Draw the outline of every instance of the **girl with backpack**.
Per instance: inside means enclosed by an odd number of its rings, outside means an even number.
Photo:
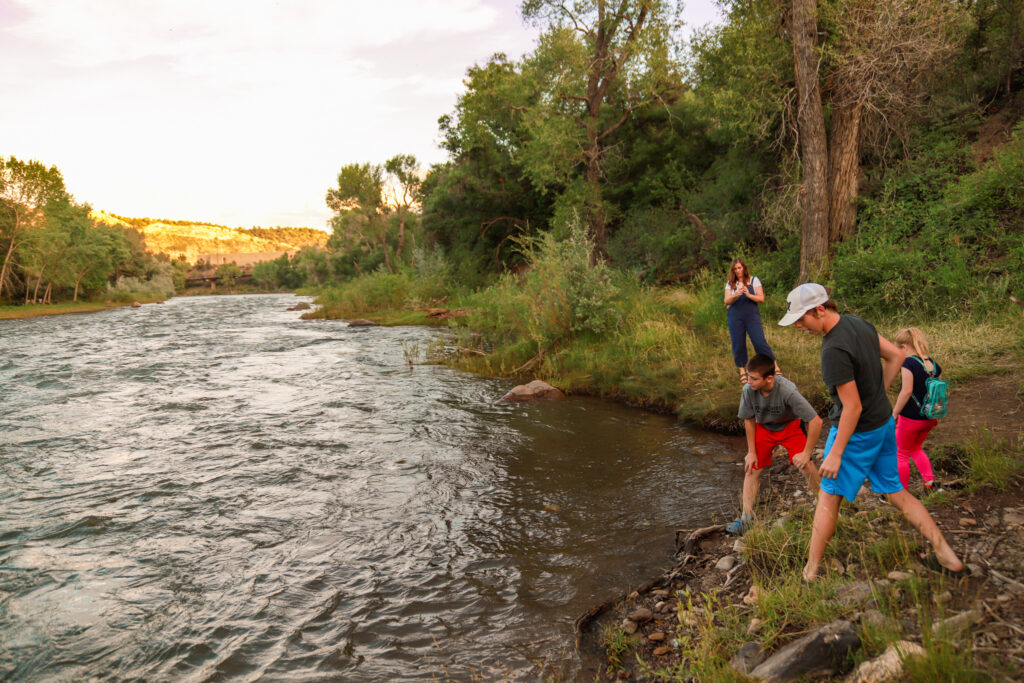
[[[774,355],[765,338],[758,305],[766,299],[763,288],[757,277],[751,277],[746,264],[742,259],[737,258],[731,263],[728,281],[725,286],[724,301],[727,309],[728,327],[730,333],[733,358],[738,369],[740,384],[746,384],[748,380],[746,366],[749,357],[745,339],[749,336],[756,353],[762,354],[774,359]],[[776,374],[781,374],[776,363]]]
[[[906,355],[900,371],[901,387],[893,409],[893,415],[896,420],[897,464],[900,481],[905,487],[909,485],[911,459],[921,474],[926,489],[930,489],[935,481],[930,461],[923,448],[923,443],[930,432],[938,423],[937,419],[929,417],[922,412],[922,407],[926,405],[926,384],[929,378],[937,378],[941,373],[941,367],[930,356],[927,341],[919,329],[911,327],[902,330],[894,337],[894,342]]]

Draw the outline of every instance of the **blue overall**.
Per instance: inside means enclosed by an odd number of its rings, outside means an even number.
[[[749,336],[756,353],[764,354],[774,359],[774,355],[764,336],[758,304],[743,294],[728,308],[728,324],[732,345],[732,351],[736,367],[745,367],[748,360],[748,354],[745,337]],[[754,295],[758,293],[751,283],[749,288]]]

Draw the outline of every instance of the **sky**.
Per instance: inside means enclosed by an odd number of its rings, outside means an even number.
[[[122,216],[205,221],[236,227],[305,226],[324,229],[331,214],[323,201],[345,163],[381,163],[398,153],[414,153],[424,168],[447,157],[439,145],[437,118],[453,111],[467,68],[501,51],[516,59],[535,48],[538,29],[522,22],[516,0],[0,0],[0,156],[38,160],[61,169],[68,190],[79,201]],[[713,0],[689,0],[683,15],[689,29],[721,20]]]

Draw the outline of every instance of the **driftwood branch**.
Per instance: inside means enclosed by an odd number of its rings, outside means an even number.
[[[692,555],[694,547],[697,543],[705,537],[713,533],[724,531],[725,525],[720,524],[701,528],[693,531],[686,537],[682,545],[682,549],[685,555]],[[684,530],[680,530],[676,532],[676,554],[680,553],[680,535],[686,532]]]

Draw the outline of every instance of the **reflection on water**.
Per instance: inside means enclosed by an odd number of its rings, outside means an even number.
[[[175,298],[164,305],[0,323],[0,677],[16,680],[381,680],[492,677],[534,679],[536,660],[572,662],[572,620],[590,605],[622,592],[669,564],[673,531],[732,510],[742,471],[735,466],[736,441],[689,431],[667,418],[588,398],[514,406],[494,403],[512,384],[432,366],[406,367],[402,344],[426,343],[438,332],[421,328],[350,328],[338,321],[303,322],[286,309],[293,296]]]

